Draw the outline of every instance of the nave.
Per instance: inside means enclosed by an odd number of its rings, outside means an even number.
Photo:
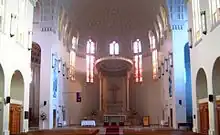
[[[75,127],[71,127],[59,129],[60,128],[48,130],[32,131],[30,131],[26,133],[16,134],[19,135],[60,135],[203,135],[200,133],[196,133],[189,131],[177,130],[169,128],[160,128],[142,127],[119,127],[115,126],[117,127],[103,127],[87,128]],[[111,128],[112,132],[110,132],[106,131],[110,128]]]

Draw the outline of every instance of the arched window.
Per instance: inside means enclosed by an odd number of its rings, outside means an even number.
[[[161,19],[161,18],[158,14],[157,18],[158,26],[159,26],[160,38],[163,38],[163,33],[164,35],[163,30],[163,25]]]
[[[94,81],[94,69],[95,55],[94,57],[95,53],[95,44],[90,38],[87,42],[86,51],[86,70],[87,68],[86,77],[86,81],[90,83],[93,83]]]
[[[74,49],[75,51],[77,43],[77,38],[74,36],[73,35],[72,42],[72,49]]]
[[[212,24],[215,24],[220,18],[219,17],[219,13],[220,11],[218,11],[220,7],[220,1],[218,0],[212,0],[210,1],[211,3],[210,2],[211,6],[212,20]]]
[[[160,35],[159,32],[160,34],[159,30],[158,25],[155,21],[154,26],[156,34],[156,39],[158,43],[160,39]]]
[[[135,75],[135,82],[141,82],[143,81],[143,77],[142,73],[143,75],[142,70],[143,72],[142,65],[142,53],[141,55],[142,50],[141,46],[141,42],[138,38],[134,43],[133,41],[133,49],[134,57],[135,73],[134,71]]]
[[[156,48],[156,40],[153,32],[151,30],[148,35],[150,43],[150,49],[152,50]]]
[[[162,20],[163,28],[166,29],[168,25],[168,21],[167,16],[168,18],[167,13],[164,7],[162,5],[160,8],[161,16]]]
[[[194,31],[193,33],[195,41],[195,42],[199,40],[201,36],[201,27],[200,29],[201,25],[201,17],[199,0],[194,0],[192,1],[193,11],[193,31]]]
[[[158,67],[158,52],[156,47],[155,38],[155,37],[152,31],[150,31],[149,34],[149,38],[152,54],[152,59],[153,73],[153,79],[157,79]]]
[[[112,55],[119,55],[119,44],[117,42],[113,41],[114,42],[110,43],[109,48],[109,54]]]

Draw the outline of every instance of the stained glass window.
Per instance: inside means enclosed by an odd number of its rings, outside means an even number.
[[[152,31],[150,31],[149,34],[149,38],[150,44],[152,55],[152,59],[153,73],[153,79],[157,79],[158,69],[158,52],[156,46],[155,37]]]
[[[142,56],[141,51],[142,53],[141,46],[141,42],[138,38],[133,44],[134,61],[135,69],[134,67],[135,72],[133,73],[135,73],[134,78],[135,76],[135,82],[141,82],[143,81],[143,77],[142,73],[143,75],[142,70],[143,72],[142,67]]]
[[[167,15],[165,8],[162,6],[161,5],[160,10],[162,19],[165,30],[166,29],[168,24]]]
[[[109,48],[109,54],[112,55],[118,55],[119,53],[119,44],[117,42],[113,41],[114,42],[110,43]]]
[[[160,33],[160,38],[164,37],[163,36],[163,28],[162,21],[160,16],[157,16],[157,19]]]
[[[86,59],[86,81],[90,83],[93,83],[94,81],[94,69],[95,55],[94,57],[95,51],[95,43],[90,39],[89,41],[88,39],[86,51],[87,52]]]

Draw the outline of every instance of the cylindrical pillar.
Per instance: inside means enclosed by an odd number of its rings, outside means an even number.
[[[130,87],[129,89],[129,84],[130,80],[129,82],[130,78],[130,74],[128,71],[126,79],[126,110],[129,111],[130,109],[129,96],[130,95],[129,91]]]
[[[103,102],[102,104],[103,99],[102,101],[103,96],[102,91],[103,82],[102,79],[103,81],[101,73],[99,73],[99,96],[100,94],[99,99],[99,109],[101,112],[103,108],[102,107]]]

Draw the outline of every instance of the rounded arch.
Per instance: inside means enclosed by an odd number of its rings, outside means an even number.
[[[4,85],[5,79],[3,78],[5,78],[3,69],[0,63],[0,97],[4,97]]]
[[[150,44],[150,49],[152,50],[156,48],[156,41],[154,33],[151,31],[149,31],[148,36]]]
[[[213,91],[216,96],[219,95],[220,95],[220,57],[218,57],[215,61],[213,66],[212,75],[212,79]]]
[[[41,48],[39,44],[35,42],[32,42],[32,46],[31,57],[31,63],[40,64],[41,64]]]
[[[206,74],[203,68],[200,68],[197,73],[196,80],[196,90],[197,100],[203,99],[208,97],[207,81],[207,80]]]
[[[160,6],[160,12],[162,20],[163,27],[165,30],[168,24],[168,20],[167,16],[168,18],[167,12],[164,6]]]
[[[41,48],[39,44],[35,42],[32,42],[31,60],[31,80],[29,90],[29,123],[29,127],[38,126],[39,122],[38,118],[39,116],[39,102],[40,96],[39,98],[40,88],[40,78],[41,60]]]
[[[158,43],[160,39],[160,33],[159,28],[157,22],[154,22],[154,27],[156,35],[156,39]]]
[[[163,28],[163,24],[161,18],[161,16],[159,15],[157,15],[157,19],[158,25],[159,26],[160,38],[164,37],[163,36],[163,33],[164,29]]]
[[[22,73],[18,70],[16,70],[13,74],[12,76],[10,88],[10,93],[11,99],[21,102],[25,101],[24,100],[24,79]]]
[[[5,79],[3,78],[5,78],[3,69],[0,63],[0,98],[2,98],[3,100],[4,96],[4,87]],[[3,113],[2,113],[4,108],[4,104],[1,103],[0,106],[1,111],[0,112],[0,125],[4,125],[3,124]],[[2,134],[3,130],[3,127],[1,126],[0,127],[0,131]]]

